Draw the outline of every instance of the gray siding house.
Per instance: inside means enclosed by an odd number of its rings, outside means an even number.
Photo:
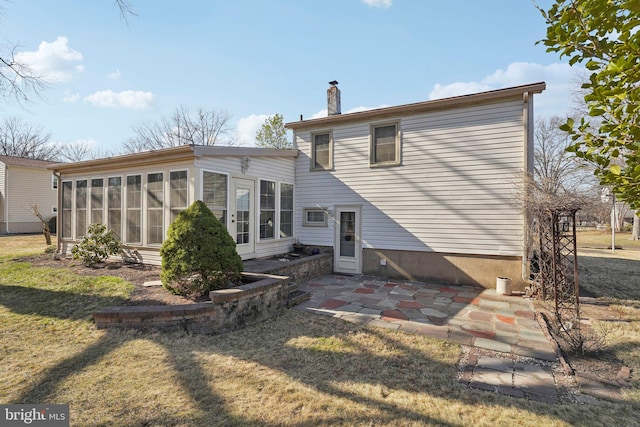
[[[336,272],[394,277],[420,281],[435,280],[455,284],[494,286],[498,275],[512,277],[515,284],[523,282],[523,241],[528,225],[517,203],[516,192],[522,188],[525,176],[532,171],[533,117],[533,94],[544,91],[545,83],[539,83],[475,94],[340,115],[340,92],[333,83],[328,92],[329,110],[335,113],[327,117],[288,123],[300,154],[296,161],[296,201],[295,236],[301,243],[334,248],[334,268]]]
[[[334,81],[328,91],[329,117],[286,123],[294,135],[294,150],[229,147],[185,146],[89,161],[51,166],[60,179],[58,237],[61,252],[66,253],[85,235],[89,223],[102,222],[115,231],[126,245],[129,260],[160,264],[159,251],[168,227],[179,211],[198,199],[204,201],[227,227],[243,259],[266,257],[290,251],[295,243],[326,249],[334,253],[334,271],[349,274],[367,274],[416,280],[494,287],[498,276],[512,277],[515,286],[524,284],[526,273],[523,252],[528,225],[515,196],[532,170],[533,118],[533,95],[545,90],[544,82],[487,92],[340,115],[340,92]]]

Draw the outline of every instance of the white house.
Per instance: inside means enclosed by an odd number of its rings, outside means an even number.
[[[56,216],[57,206],[57,181],[51,171],[46,168],[55,162],[52,162],[8,156],[0,156],[0,234],[42,232],[42,223],[33,213],[33,207],[37,206],[41,214],[46,218]]]
[[[196,199],[203,200],[226,225],[243,259],[264,257],[288,252],[295,243],[325,248],[334,252],[334,271],[344,273],[363,274],[494,287],[497,276],[511,276],[515,285],[523,285],[526,271],[523,243],[529,225],[517,202],[517,192],[532,169],[533,119],[533,94],[544,91],[544,82],[469,95],[340,115],[340,92],[333,81],[328,93],[329,117],[287,123],[294,134],[294,150],[222,147],[185,146],[109,158],[51,166],[60,179],[59,249],[65,254],[86,233],[88,223],[102,222],[116,232],[125,244],[130,260],[159,264],[159,250],[171,220]]]
[[[528,225],[517,203],[516,190],[522,187],[524,177],[532,171],[533,139],[533,94],[543,92],[545,84],[539,83],[487,92],[340,115],[340,92],[332,81],[328,94],[329,117],[287,123],[300,154],[296,161],[296,203],[295,236],[301,243],[334,248],[334,269],[338,272],[404,278],[422,281],[435,280],[455,284],[495,286],[496,276],[510,276],[517,285],[523,283],[523,241]]]
[[[68,254],[75,243],[79,242],[86,233],[89,224],[102,223],[115,232],[125,245],[127,259],[156,265],[160,263],[159,251],[171,221],[195,200],[202,200],[226,226],[237,243],[237,250],[243,259],[262,257],[288,252],[295,241],[293,234],[294,161],[299,151],[230,147],[210,147],[186,145],[172,148],[67,164],[56,164],[51,167],[60,178],[60,215],[58,221],[58,239],[61,252]]]

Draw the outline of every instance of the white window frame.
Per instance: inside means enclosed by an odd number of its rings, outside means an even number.
[[[295,233],[295,185],[296,184],[284,181],[282,181],[277,183],[277,190],[278,194],[277,198],[278,214],[278,225],[276,237],[282,239],[289,239],[294,237]],[[282,236],[282,203],[282,185],[292,185],[292,207],[290,211],[291,213],[291,236]]]
[[[59,235],[64,239],[73,239],[74,231],[74,201],[75,197],[74,186],[74,180],[64,180],[60,183],[62,192],[61,199],[61,206],[62,210],[61,214],[62,218],[60,222],[60,230]],[[72,184],[69,189],[70,193],[70,207],[67,209],[65,209],[64,204],[64,195],[65,197],[64,184],[68,183]],[[69,216],[69,233],[65,236],[64,229],[64,223],[66,216]]]
[[[89,192],[89,199],[88,203],[89,215],[89,224],[93,224],[93,215],[92,198],[93,184],[93,180],[101,179],[102,181],[101,193],[102,193],[101,207],[102,215],[101,214],[102,219],[101,224],[106,224],[106,214],[105,214],[107,202],[106,199],[106,184],[109,182],[104,177],[100,176],[94,176],[89,179],[90,184],[88,192]]]
[[[170,169],[168,172],[168,176],[167,183],[168,181],[169,199],[169,205],[168,207],[170,220],[173,216],[173,209],[181,209],[180,212],[187,209],[190,205],[189,201],[190,199],[190,174],[188,168],[180,168],[178,169]],[[182,207],[172,207],[173,202],[171,194],[171,174],[178,172],[186,172],[186,199],[185,201],[186,205]],[[179,213],[176,214],[176,218]],[[172,219],[175,220],[175,218]]]
[[[143,230],[144,234],[143,239],[146,244],[153,247],[162,245],[166,236],[165,225],[165,209],[167,205],[165,196],[167,179],[167,172],[162,170],[154,171],[145,172],[144,177],[144,186],[143,184],[144,194],[143,209],[145,213],[143,220]],[[150,209],[149,206],[149,187],[148,189],[149,181],[149,175],[154,175],[157,174],[162,174],[162,207]],[[151,229],[149,222],[149,214],[151,210],[160,210],[162,214],[161,221],[162,232],[161,235],[161,241],[152,243],[149,242],[149,234]]]
[[[332,130],[327,130],[323,131],[319,131],[311,133],[310,138],[310,171],[326,171],[333,170],[334,164],[333,159],[334,147],[333,134]],[[316,166],[316,136],[324,135],[329,134],[329,153],[328,166]]]
[[[200,175],[200,186],[201,200],[206,204],[204,200],[204,172],[220,175],[226,176],[226,198],[225,202],[226,204],[225,208],[226,212],[224,225],[229,229],[230,206],[230,193],[231,177],[229,173],[214,170],[206,169],[202,169]]]
[[[73,207],[75,222],[73,234],[77,240],[84,237],[88,231],[88,216],[89,206],[88,202],[89,190],[89,178],[76,178],[74,184],[73,199]],[[83,209],[84,211],[84,234],[80,234],[77,228],[79,224],[78,223],[79,214],[77,200],[78,202],[78,182],[82,181],[86,182],[85,183],[85,193],[84,202],[85,204]]]
[[[59,186],[59,177],[52,173],[51,188],[53,190],[57,190]]]
[[[109,193],[109,182],[111,179],[120,178],[120,208],[119,206],[120,214],[120,233],[116,234],[119,240],[123,241],[124,235],[123,231],[124,231],[123,223],[124,219],[123,215],[124,201],[124,190],[125,182],[122,175],[116,175],[112,176],[107,176],[105,185],[106,197],[106,208],[107,214],[105,220],[106,225],[108,230],[111,230],[110,212],[111,208]]]
[[[307,207],[303,209],[303,219],[302,226],[307,227],[328,227],[328,213],[327,208],[317,207]],[[323,222],[309,221],[307,214],[310,212],[322,212],[324,220]]]
[[[129,174],[125,177],[123,189],[123,203],[124,207],[123,212],[123,221],[124,223],[123,236],[122,240],[128,244],[136,244],[141,245],[143,240],[144,226],[144,213],[143,202],[145,191],[143,177],[145,176],[141,173],[134,174]],[[139,208],[129,208],[129,197],[128,193],[129,189],[128,179],[131,177],[140,177],[140,183]],[[129,210],[138,210],[138,212],[140,223],[139,240],[132,240],[131,236],[129,236],[128,220]]]
[[[266,179],[258,179],[258,199],[259,203],[258,210],[258,241],[268,241],[276,239],[278,233],[275,231],[279,230],[279,184],[276,180]],[[266,182],[273,183],[274,187],[274,201],[272,221],[272,237],[262,237],[261,233],[262,221],[262,201],[261,186],[262,182]]]
[[[388,122],[374,123],[370,124],[369,153],[369,167],[379,167],[398,166],[402,164],[402,148],[401,150],[402,142],[402,136],[399,121],[392,121]],[[376,155],[375,150],[375,130],[378,128],[387,127],[390,126],[396,126],[395,141],[395,160],[391,161],[386,161],[376,162],[375,159]]]

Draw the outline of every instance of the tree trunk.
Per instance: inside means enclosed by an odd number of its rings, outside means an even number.
[[[636,211],[633,218],[632,240],[640,240],[640,216],[639,218],[640,211]]]
[[[43,233],[46,241],[46,245],[49,246],[51,246],[52,245],[51,236],[50,230],[47,222],[44,222],[43,225]]]

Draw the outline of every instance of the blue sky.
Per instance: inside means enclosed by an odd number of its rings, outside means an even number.
[[[536,115],[564,114],[571,106],[571,91],[577,87],[576,71],[536,42],[545,36],[545,23],[531,0],[276,0],[194,1],[131,0],[136,15],[123,22],[111,0],[22,0],[4,3],[0,21],[0,42],[4,47],[18,43],[21,58],[56,83],[42,93],[42,97],[22,106],[14,102],[0,105],[0,117],[17,116],[50,132],[55,142],[89,141],[100,150],[118,151],[124,141],[133,136],[132,126],[144,122],[153,122],[171,114],[179,104],[188,108],[222,109],[229,112],[242,145],[253,145],[255,132],[267,116],[280,112],[289,121],[326,115],[326,89],[330,80],[338,80],[342,95],[342,112],[408,103],[546,80],[548,90],[536,98]],[[537,0],[540,7],[549,8],[552,0]]]

